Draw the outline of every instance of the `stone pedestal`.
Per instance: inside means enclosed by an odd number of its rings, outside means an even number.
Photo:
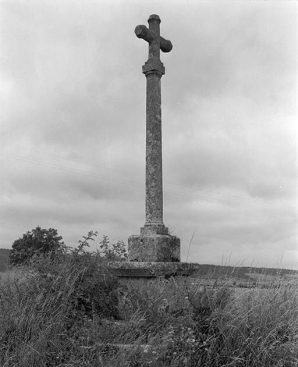
[[[128,242],[128,260],[134,262],[180,262],[180,239],[176,236],[157,234],[152,234],[144,236],[140,235],[134,235],[129,237]]]
[[[149,50],[148,59],[143,66],[142,71],[146,78],[146,183],[145,224],[140,230],[140,234],[130,236],[128,240],[128,261],[110,263],[109,268],[121,281],[137,283],[145,282],[149,279],[167,278],[179,275],[188,276],[198,269],[199,264],[180,263],[180,239],[169,234],[168,229],[163,222],[163,193],[162,170],[162,130],[161,107],[161,78],[165,73],[165,69],[160,59],[160,51],[169,52],[173,49],[171,42],[160,36],[160,17],[154,13],[148,19],[149,29],[143,25],[137,26],[135,30],[136,36],[143,39],[149,43]]]
[[[129,282],[130,281],[139,281],[144,280],[164,278],[168,279],[174,276],[189,276],[198,272],[200,265],[193,263],[169,262],[135,262],[123,261],[121,262],[110,262],[108,265],[109,270],[116,276],[121,280]]]
[[[145,211],[146,219],[145,224],[140,231],[140,235],[133,235],[128,238],[128,258],[129,262],[135,262],[146,263],[151,262],[162,263],[175,263],[180,262],[180,238],[169,235],[168,228],[164,226],[163,219],[163,195],[162,172],[162,130],[161,107],[161,78],[165,73],[165,69],[160,59],[160,49],[164,52],[170,52],[172,48],[171,42],[165,39],[160,36],[160,19],[158,15],[153,14],[148,18],[149,30],[143,24],[136,27],[135,32],[138,38],[142,38],[149,43],[149,52],[148,59],[143,66],[142,71],[146,78],[146,188],[146,196]]]

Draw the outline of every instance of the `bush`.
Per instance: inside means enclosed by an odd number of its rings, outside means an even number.
[[[191,367],[209,366],[214,367],[296,367],[298,360],[298,349],[297,338],[298,332],[297,289],[273,283],[270,289],[255,288],[251,289],[229,288],[227,284],[217,282],[213,288],[200,286],[191,280],[176,279],[148,281],[134,285],[120,286],[117,279],[110,274],[107,267],[108,260],[125,258],[124,253],[118,252],[104,235],[99,252],[87,252],[86,247],[97,236],[97,232],[90,232],[79,241],[77,249],[65,248],[52,259],[50,255],[33,258],[26,267],[12,269],[16,274],[13,279],[4,281],[0,288],[0,367],[64,367],[68,366],[87,367],[143,366],[168,367],[182,366]],[[118,304],[120,294],[123,299],[121,313]],[[130,348],[123,348],[117,344],[129,344]],[[151,348],[143,349],[140,345],[149,344]],[[130,322],[123,323],[121,317]]]
[[[109,273],[106,266],[107,260],[98,253],[91,253],[85,250],[88,243],[96,234],[91,232],[80,241],[77,249],[68,249],[53,258],[49,255],[36,257],[27,263],[27,271],[22,273],[21,279],[16,277],[11,281],[7,280],[0,286],[0,366],[18,366],[45,366],[49,367],[62,366],[65,362],[75,366],[90,366],[87,361],[92,360],[98,365],[100,358],[94,350],[92,335],[103,318],[118,318],[117,296],[118,280]]]
[[[126,260],[128,256],[127,253],[124,242],[123,241],[119,241],[116,243],[111,245],[108,236],[104,235],[103,239],[100,243],[100,247],[101,251],[100,252],[107,260],[112,261]]]
[[[117,295],[118,279],[111,274],[107,268],[107,264],[109,257],[102,256],[101,252],[90,252],[85,249],[89,246],[89,240],[93,240],[97,236],[97,232],[90,231],[87,236],[83,236],[83,240],[80,239],[78,248],[74,249],[69,248],[54,259],[44,257],[40,257],[31,262],[31,267],[37,274],[40,282],[39,286],[44,288],[47,293],[51,292],[55,294],[60,292],[61,287],[67,290],[67,297],[68,309],[71,314],[71,319],[86,318],[92,318],[95,314],[99,317],[119,318],[117,304]]]
[[[58,235],[57,230],[51,228],[47,230],[45,229],[41,229],[38,225],[35,230],[33,228],[31,232],[29,231],[20,238],[14,242],[12,246],[12,250],[10,254],[10,265],[18,265],[27,264],[31,259],[35,257],[46,256],[50,255],[53,259],[58,253],[58,252],[63,250],[64,246],[64,242],[62,242],[62,237]]]

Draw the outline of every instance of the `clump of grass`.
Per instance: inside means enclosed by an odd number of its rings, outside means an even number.
[[[296,366],[298,361],[298,314],[297,305],[298,297],[297,288],[291,288],[286,284],[282,284],[278,281],[266,289],[256,288],[241,290],[227,287],[224,283],[219,283],[213,288],[206,287],[197,291],[193,288],[189,298],[193,308],[193,317],[194,325],[186,332],[182,329],[182,338],[177,330],[173,333],[172,348],[182,350],[175,365],[172,359],[169,366],[183,364],[189,366],[273,366]],[[193,341],[191,347],[186,342],[181,348],[181,340]]]
[[[184,307],[184,317],[173,317],[174,304],[164,309],[152,307],[152,300],[157,300],[159,293],[156,288],[149,284],[142,289],[141,294],[149,294],[147,304],[150,305],[150,310],[142,327],[151,330],[146,341],[153,346],[150,354],[151,360],[144,365],[164,366],[251,366],[255,367],[278,366],[296,366],[298,361],[298,347],[297,288],[289,288],[279,282],[271,284],[269,288],[264,289],[256,287],[249,289],[240,289],[229,287],[224,283],[218,282],[213,288],[209,287],[184,286],[180,287],[180,298],[188,298],[189,305]],[[160,281],[157,286],[163,291],[164,284]],[[188,296],[184,297],[186,291]]]
[[[0,366],[58,366],[68,363],[81,366],[91,360],[95,362],[100,360],[95,349],[89,348],[92,344],[92,334],[99,320],[104,317],[118,318],[117,293],[118,281],[107,271],[106,262],[101,256],[84,251],[84,246],[80,246],[78,250],[62,255],[54,260],[46,257],[37,259],[27,268],[20,269],[22,276],[3,280],[0,290]]]
[[[294,366],[298,360],[298,354],[297,339],[298,331],[297,288],[292,290],[272,284],[270,288],[265,289],[255,288],[241,293],[229,304],[229,308],[221,314],[218,323],[220,332],[223,336],[224,343],[222,346],[219,360],[225,361],[229,361],[230,365],[240,366]]]
[[[297,288],[280,282],[272,282],[267,289],[259,287],[240,289],[218,280],[210,287],[190,279],[177,278],[168,280],[154,280],[135,286],[128,284],[124,287],[107,270],[107,259],[99,253],[89,253],[83,249],[92,236],[91,231],[75,250],[62,254],[56,259],[38,258],[27,268],[17,269],[8,276],[2,278],[0,288],[0,366],[5,367],[47,367],[78,366],[82,367],[147,366],[182,366],[285,367],[296,366],[298,362],[298,331]],[[115,255],[108,251],[108,260]],[[118,252],[122,255],[122,244]]]

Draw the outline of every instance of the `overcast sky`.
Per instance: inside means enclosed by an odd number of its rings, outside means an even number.
[[[147,19],[153,13],[161,17],[161,35],[173,43],[173,51],[160,55],[167,72],[162,78],[164,222],[181,241],[182,260],[201,263],[295,268],[298,262],[297,227],[297,5],[296,1],[213,1],[41,0],[0,0],[1,45],[0,84],[0,160],[1,164],[0,183],[0,247],[9,249],[15,240],[38,225],[44,228],[56,228],[68,246],[76,246],[80,238],[90,230],[99,231],[98,241],[90,248],[94,250],[105,233],[112,241],[127,240],[130,235],[138,234],[145,221],[145,102],[146,80],[140,69],[148,57],[148,44],[135,36],[134,29],[140,23],[148,26]]]

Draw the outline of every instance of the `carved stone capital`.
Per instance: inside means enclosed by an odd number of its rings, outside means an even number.
[[[142,73],[146,75],[148,73],[152,72],[156,72],[160,74],[160,77],[165,74],[165,68],[163,64],[160,60],[155,58],[151,58],[143,65],[142,69]]]

